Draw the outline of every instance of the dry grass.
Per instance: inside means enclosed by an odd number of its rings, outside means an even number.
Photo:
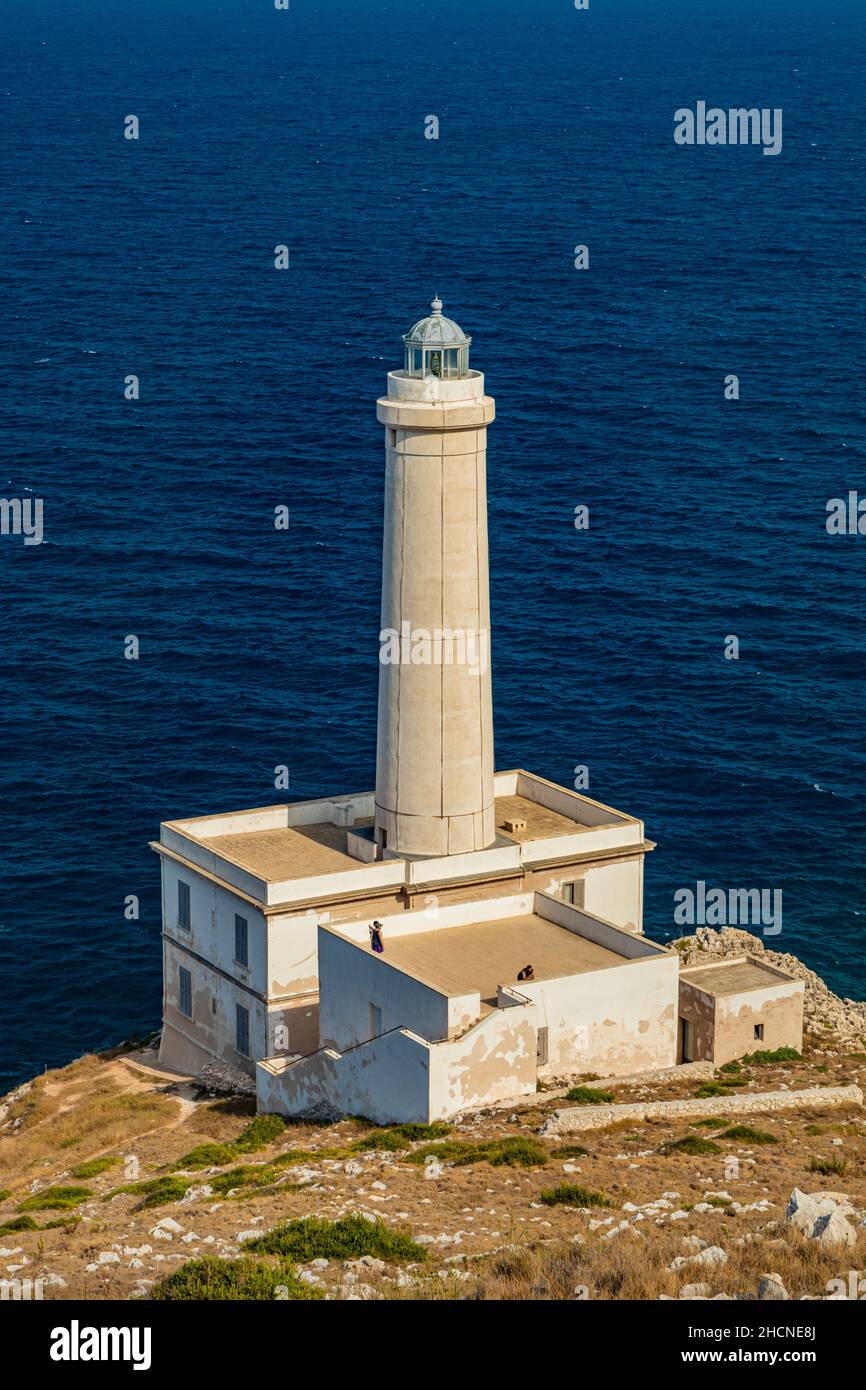
[[[21,1119],[19,1127],[0,1138],[0,1185],[13,1188],[40,1175],[40,1171],[67,1161],[70,1167],[122,1146],[128,1146],[129,1141],[177,1118],[177,1102],[146,1086],[128,1090],[123,1079],[125,1071],[89,1055],[60,1072],[49,1072],[34,1082],[27,1094],[11,1107],[7,1121]]]
[[[692,1263],[672,1272],[668,1267],[682,1251],[681,1237],[672,1231],[658,1231],[648,1240],[627,1232],[614,1240],[591,1239],[583,1243],[558,1241],[508,1247],[485,1259],[471,1262],[471,1278],[456,1289],[437,1290],[434,1281],[421,1281],[392,1295],[406,1300],[457,1296],[470,1299],[518,1301],[592,1299],[654,1301],[662,1295],[677,1299],[683,1285],[706,1282],[714,1293],[755,1295],[762,1273],[777,1272],[792,1298],[824,1294],[830,1280],[839,1277],[839,1256],[822,1249],[795,1231],[773,1241],[755,1241],[728,1249],[729,1259],[725,1265],[708,1267]],[[851,1268],[863,1268],[865,1240],[861,1237],[859,1250],[851,1253]]]

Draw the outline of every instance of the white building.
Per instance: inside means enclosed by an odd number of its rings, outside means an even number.
[[[321,1100],[383,1122],[441,1117],[487,1101],[533,1092],[538,1076],[594,1071],[611,1076],[675,1064],[678,1044],[678,960],[642,936],[644,855],[652,848],[640,820],[521,770],[494,774],[486,501],[486,433],[495,413],[481,374],[468,368],[469,340],[434,299],[431,312],[406,335],[404,367],[388,374],[388,390],[376,408],[385,432],[386,474],[376,791],[166,823],[161,828],[164,940],[163,1063],[192,1073],[213,1058],[256,1073],[260,1108],[293,1114]],[[369,928],[374,919],[382,922],[383,953],[372,951]],[[526,964],[534,977],[517,980]]]

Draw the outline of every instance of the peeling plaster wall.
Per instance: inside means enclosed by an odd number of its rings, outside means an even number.
[[[265,1064],[257,1068],[258,1110],[289,1115],[296,1114],[324,1100],[348,1114],[362,1114],[380,1124],[416,1122],[427,1122],[429,1118],[429,1049],[423,1040],[409,1033],[396,1030],[343,1054],[320,1051],[275,1073]]]
[[[679,1016],[694,1024],[694,1052],[693,1061],[713,1060],[716,1025],[716,1009],[715,998],[692,985],[686,980],[681,978],[679,982],[679,995],[678,1010]],[[677,1061],[683,1061],[678,1025],[677,1048]]]
[[[594,1071],[613,1076],[673,1066],[676,1060],[676,1034],[678,959],[665,955],[654,959],[648,958],[581,975],[540,982],[521,982],[516,988],[535,1004],[535,1024],[548,1029],[548,1061],[537,1070],[540,1077],[567,1072]]]
[[[536,1031],[529,1008],[516,1006],[499,1009],[488,1015],[460,1038],[430,1047],[430,1087],[429,1120],[442,1119],[466,1109],[488,1104],[498,1100],[534,1093],[536,1089]]]
[[[767,988],[719,997],[716,1002],[716,1030],[713,1061],[718,1065],[756,1050],[773,1050],[787,1045],[800,1050],[802,1045],[804,985],[802,981],[780,982]],[[764,1035],[762,1041],[755,1038],[755,1025],[763,1025]]]
[[[263,1002],[228,980],[169,941],[164,941],[164,1025],[159,1058],[164,1065],[186,1071],[197,1071],[204,1059],[216,1058],[252,1074],[256,1060],[267,1054],[269,1043],[266,1006]],[[250,1056],[246,1058],[235,1049],[236,1002],[249,1010]],[[179,970],[181,966],[190,971],[192,994],[192,1018],[188,1018],[179,1010]]]
[[[363,1114],[379,1123],[429,1122],[497,1100],[531,1094],[536,1090],[536,1033],[526,1005],[494,1011],[459,1039],[432,1045],[409,1031],[395,1030],[341,1054],[326,1049],[275,1072],[265,1063],[257,1068],[258,1109],[294,1115],[325,1099],[348,1114]]]
[[[318,959],[317,954],[318,914],[311,912],[303,915],[293,916],[280,914],[269,916],[267,935],[267,962],[268,994],[271,999],[315,993],[318,989]]]

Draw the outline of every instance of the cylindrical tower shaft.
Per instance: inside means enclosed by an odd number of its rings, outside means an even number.
[[[385,427],[386,465],[375,825],[377,843],[398,854],[437,856],[483,849],[495,840],[494,785],[486,487],[486,426],[494,417],[494,400],[484,395],[483,375],[468,371],[452,379],[398,372],[388,374],[388,396],[379,400],[376,414]]]

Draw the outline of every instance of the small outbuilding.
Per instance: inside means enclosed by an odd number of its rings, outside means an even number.
[[[803,1032],[804,982],[751,954],[681,970],[679,978],[678,1062],[711,1061],[718,1066],[752,1052],[787,1047],[801,1049]]]

